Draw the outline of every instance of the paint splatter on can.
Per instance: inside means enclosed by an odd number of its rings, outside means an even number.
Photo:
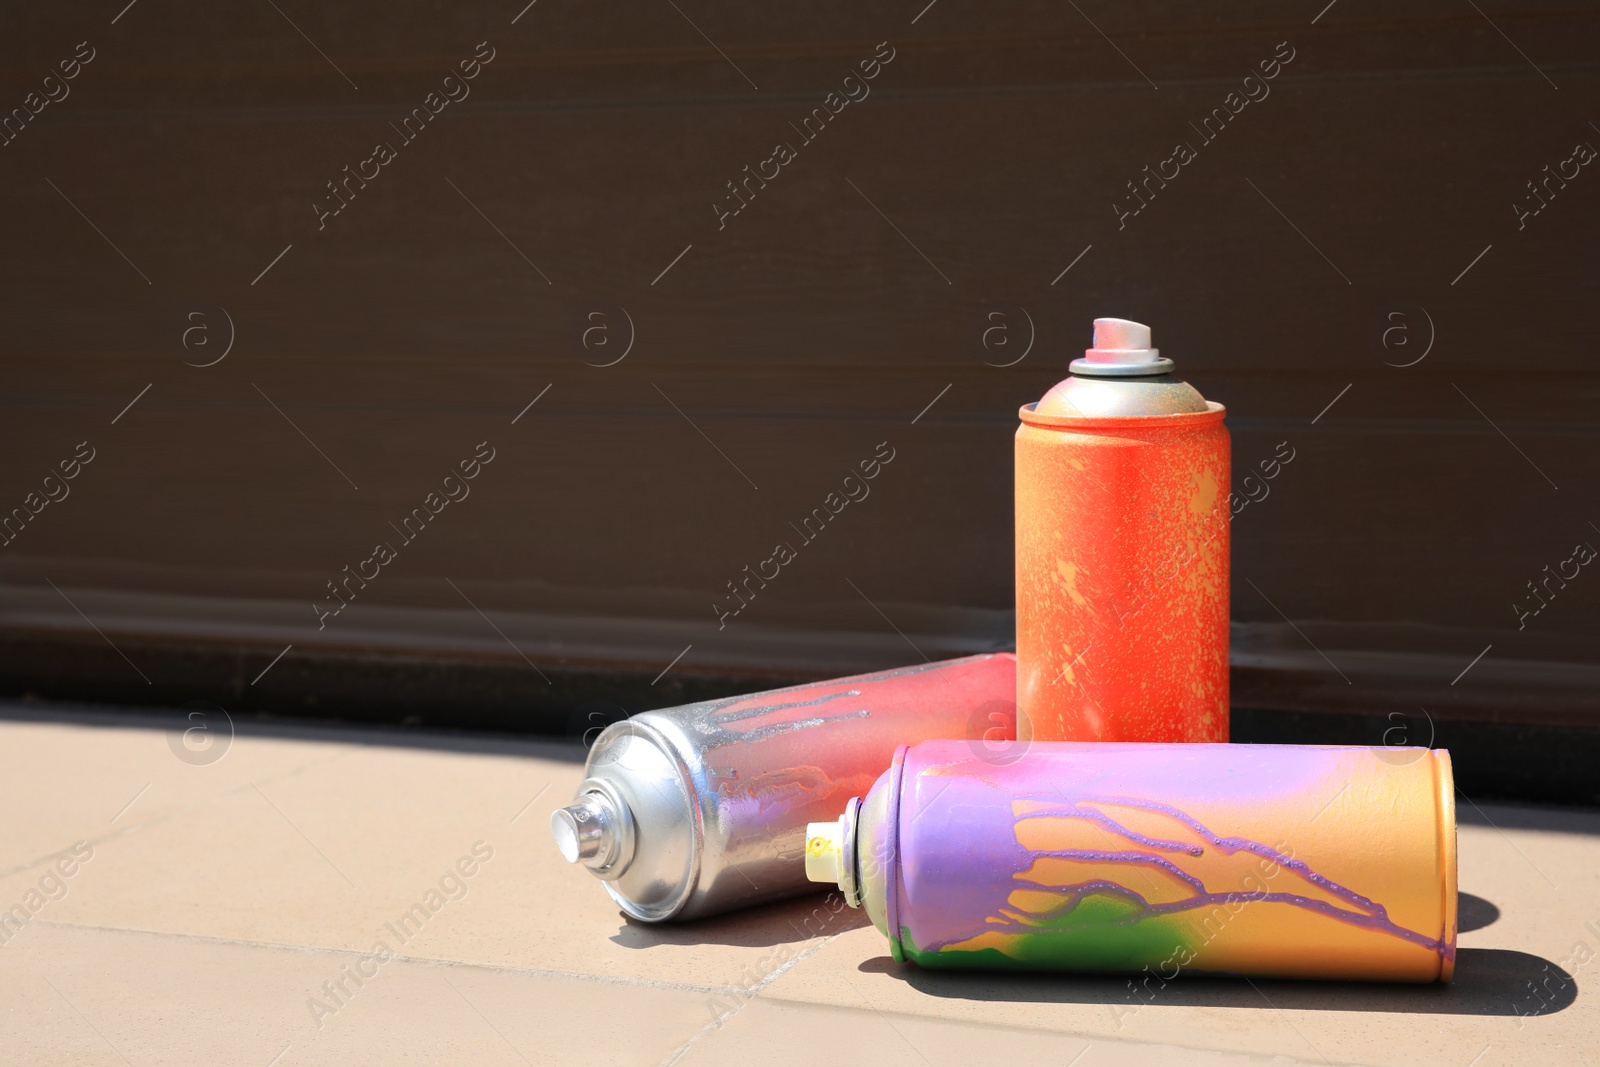
[[[1096,319],[1094,348],[1071,364],[1072,376],[1023,409],[1015,443],[1017,637],[1019,732],[1024,739],[1219,742],[1228,740],[1229,507],[1230,445],[1222,405],[1207,401],[1191,386],[1172,375],[1173,364],[1150,345],[1149,327],[1122,319]]]
[[[898,745],[936,737],[973,737],[973,751],[989,751],[988,742],[1010,740],[1015,703],[1015,656],[999,652],[641,713],[604,729],[590,749],[584,779],[571,804],[552,813],[551,829],[565,859],[588,869],[629,917],[646,921],[695,918],[811,891],[803,866],[806,823],[835,814],[847,798],[864,793],[888,765]]]
[[[841,820],[807,827],[807,870],[814,881],[834,881],[889,939],[893,956],[930,968],[1003,968],[1144,973],[1163,984],[1184,973],[1428,982],[1452,978],[1456,935],[1456,842],[1453,782],[1448,752],[1427,749],[1215,744],[1035,743],[1017,760],[997,765],[961,742],[928,741],[900,751],[864,801],[851,800]]]

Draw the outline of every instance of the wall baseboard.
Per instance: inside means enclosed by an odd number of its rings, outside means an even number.
[[[934,632],[866,633],[748,627],[712,639],[714,626],[668,620],[563,619],[496,613],[500,635],[473,612],[374,610],[375,625],[318,640],[274,620],[275,605],[256,603],[163,604],[152,612],[150,598],[86,593],[77,600],[94,614],[96,630],[78,616],[11,599],[0,617],[0,698],[168,709],[199,703],[220,706],[234,716],[578,739],[638,711],[820,679],[1005,648],[1003,640],[950,626]],[[1263,743],[1409,744],[1451,748],[1465,796],[1600,805],[1600,666],[1584,663],[1483,657],[1463,675],[1464,658],[1436,651],[1376,651],[1338,647],[1339,634],[1318,636],[1328,656],[1271,628],[1234,627],[1231,673],[1234,741]],[[716,654],[673,656],[692,645]]]

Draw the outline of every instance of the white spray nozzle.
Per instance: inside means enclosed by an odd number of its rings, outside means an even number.
[[[1151,346],[1151,329],[1144,324],[1120,318],[1096,318],[1094,322],[1094,347],[1085,350],[1083,358],[1072,361],[1070,368],[1074,375],[1093,378],[1118,378],[1151,376],[1169,374],[1173,367],[1172,361],[1160,356],[1158,349]]]
[[[811,881],[836,884],[851,907],[860,907],[862,903],[857,867],[857,825],[861,804],[860,798],[852,798],[847,804],[844,813],[837,821],[810,823],[806,827],[805,868],[807,878]]]
[[[843,827],[839,821],[807,824],[805,859],[805,870],[809,880],[837,885],[841,880],[844,868],[843,845]]]
[[[1151,331],[1148,326],[1134,321],[1116,318],[1096,318],[1094,322],[1094,347],[1085,350],[1085,358],[1094,363],[1147,364],[1159,359],[1159,350],[1151,346]]]

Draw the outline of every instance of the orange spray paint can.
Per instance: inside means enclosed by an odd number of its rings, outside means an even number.
[[[1229,540],[1230,443],[1222,407],[1173,375],[1173,362],[1151,346],[1149,327],[1125,319],[1095,319],[1094,347],[1070,365],[1071,376],[1022,409],[1015,441],[1018,738],[1058,741],[1220,742],[1228,740]]]

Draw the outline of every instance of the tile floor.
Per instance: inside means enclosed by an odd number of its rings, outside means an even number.
[[[0,913],[20,906],[27,923],[0,920],[0,1064],[181,1064],[295,1067],[305,1064],[813,1064],[823,1060],[918,1065],[1030,1062],[1091,1067],[1108,1064],[1373,1064],[1496,1067],[1513,1064],[1600,1064],[1600,1000],[1579,993],[1600,971],[1600,814],[1463,802],[1460,834],[1463,931],[1455,984],[1415,987],[1181,979],[1144,1004],[1117,978],[929,973],[890,963],[882,938],[854,911],[808,925],[819,900],[803,900],[700,923],[655,928],[627,923],[590,876],[563,863],[549,840],[546,817],[582,777],[577,746],[310,728],[229,728],[213,713],[213,746],[197,755],[182,743],[180,718],[0,703]]]

